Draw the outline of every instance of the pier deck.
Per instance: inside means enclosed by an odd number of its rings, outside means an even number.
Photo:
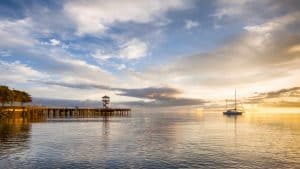
[[[64,117],[85,117],[106,116],[129,116],[131,111],[131,109],[127,108],[88,108],[66,107],[39,107],[23,106],[25,107],[19,106],[3,106],[5,107],[0,107],[0,116],[6,116],[6,117],[18,115],[19,116],[25,117],[32,116],[44,116],[49,118]]]

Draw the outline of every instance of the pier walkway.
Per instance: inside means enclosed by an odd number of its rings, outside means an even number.
[[[92,108],[62,107],[46,107],[24,106],[3,106],[5,107],[0,107],[0,116],[5,117],[22,116],[20,117],[44,116],[49,118],[68,117],[86,117],[105,116],[129,116],[131,111],[131,109],[125,108]]]

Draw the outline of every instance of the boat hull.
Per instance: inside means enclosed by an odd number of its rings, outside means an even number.
[[[242,115],[243,113],[244,112],[236,111],[226,111],[222,113],[225,115]]]

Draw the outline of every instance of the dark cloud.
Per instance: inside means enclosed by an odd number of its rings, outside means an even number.
[[[58,107],[77,107],[75,106],[82,107],[101,107],[102,105],[101,101],[89,100],[79,100],[61,99],[43,98],[38,98],[34,97],[32,101],[32,104],[35,105],[49,106]]]
[[[275,91],[260,93],[256,93],[256,95],[248,98],[251,100],[259,100],[270,99],[282,97],[299,97],[300,99],[300,87],[292,87],[294,88],[282,89]]]
[[[263,96],[265,98],[271,98],[286,97],[295,96],[295,94],[299,94],[300,90],[300,87],[292,87],[294,88],[283,89],[277,90],[279,91],[274,91],[265,93],[261,93],[260,96]]]
[[[174,88],[168,87],[157,87],[135,88],[131,89],[125,88],[116,88],[103,85],[89,84],[83,84],[77,83],[77,84],[61,82],[45,81],[33,81],[31,82],[42,83],[48,85],[53,85],[65,87],[69,88],[84,89],[98,89],[116,91],[117,95],[137,98],[140,99],[147,99],[151,101],[137,101],[125,102],[121,102],[118,104],[122,104],[134,106],[160,107],[173,106],[181,106],[198,105],[202,105],[206,103],[207,103],[207,101],[200,99],[189,98],[175,97],[179,94],[183,93],[179,90]]]
[[[147,101],[136,101],[126,102],[122,102],[122,104],[134,106],[147,107],[154,107],[152,108],[159,107],[166,107],[183,106],[191,106],[195,105],[202,106],[206,103],[208,103],[208,101],[203,100],[199,99],[183,98],[165,98],[163,99],[156,99],[153,101],[145,102]]]
[[[255,96],[249,97],[246,99],[245,99],[244,103],[253,104],[263,104],[264,106],[281,107],[300,107],[300,100],[299,102],[300,96],[300,87],[291,87],[293,88],[282,89],[275,91],[268,92],[262,93],[256,93]],[[281,99],[277,101],[275,101],[269,100],[272,99]]]
[[[156,88],[150,87],[149,88],[131,89],[122,89],[120,94],[118,95],[133,97],[145,99],[151,99],[151,101],[139,101],[125,102],[124,104],[139,106],[154,107],[159,107],[176,106],[180,106],[199,105],[203,105],[208,102],[201,99],[197,99],[187,98],[176,97],[177,94],[181,94],[182,93],[178,90],[173,88],[164,87],[160,88]]]
[[[30,80],[31,82],[40,83],[48,85],[53,85],[65,87],[69,88],[84,89],[96,89],[94,88],[98,89],[109,90],[111,89],[109,86],[101,85],[88,84],[84,84],[76,83],[77,84],[69,83],[62,82],[50,81],[46,81],[34,80]]]
[[[173,88],[165,87],[156,88],[154,87],[148,87],[148,88],[130,89],[118,89],[122,92],[117,95],[119,95],[133,97],[139,98],[150,99],[159,99],[172,98],[176,95],[182,93],[178,90]]]
[[[112,102],[111,106],[122,107],[126,106],[133,107],[140,107],[155,108],[166,107],[185,106],[202,105],[206,103],[205,101],[197,99],[177,98],[168,98],[170,99],[161,100],[157,100],[148,102],[144,101],[139,101],[119,102]],[[91,100],[76,100],[62,99],[42,98],[33,98],[33,100],[32,104],[35,105],[51,106],[56,107],[74,107],[78,106],[79,107],[101,107],[102,105],[101,101]]]

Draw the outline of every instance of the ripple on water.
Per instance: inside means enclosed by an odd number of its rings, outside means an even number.
[[[97,118],[81,119],[55,119],[40,123],[30,123],[18,124],[10,123],[0,123],[0,168],[300,168],[300,126],[295,123],[288,123],[286,118],[282,121],[272,121],[269,116],[263,116],[247,118],[247,116],[235,119],[225,117],[219,114],[206,114],[199,119],[196,115],[180,113],[158,114],[159,113],[142,114],[138,114],[129,118],[121,118],[101,119]],[[300,119],[300,116],[294,117]]]

